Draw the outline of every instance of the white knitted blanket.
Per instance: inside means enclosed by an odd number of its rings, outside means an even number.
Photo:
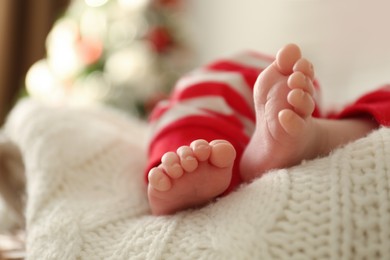
[[[245,259],[390,259],[390,129],[382,128],[368,136],[335,151],[327,157],[305,162],[296,167],[270,172],[252,183],[206,207],[165,217],[153,217],[149,212],[143,177],[145,158],[144,143],[148,126],[105,108],[83,109],[48,108],[29,99],[20,103],[11,113],[6,126],[6,131],[21,148],[24,154],[28,176],[27,231],[27,247],[29,259]]]

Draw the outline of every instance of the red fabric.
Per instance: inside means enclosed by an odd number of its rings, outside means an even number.
[[[172,97],[172,101],[180,101],[193,98],[205,96],[218,96],[223,97],[229,106],[241,114],[249,118],[250,119],[255,120],[253,110],[245,100],[240,96],[236,94],[234,90],[230,89],[226,84],[222,83],[209,81],[206,81],[201,83],[195,84],[190,88],[183,91],[174,93]]]
[[[364,95],[353,103],[345,107],[341,112],[329,115],[329,118],[339,119],[355,117],[366,117],[371,118],[376,121],[379,125],[390,126],[390,85],[386,85],[386,86],[368,93]]]

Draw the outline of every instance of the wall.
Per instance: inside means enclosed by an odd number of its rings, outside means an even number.
[[[192,40],[195,49],[198,53],[197,63],[203,63],[212,59],[244,49],[253,49],[273,54],[286,43],[291,42],[298,43],[303,49],[303,53],[314,63],[318,77],[323,88],[323,97],[325,105],[333,107],[351,100],[366,91],[386,82],[390,82],[390,35],[389,31],[390,19],[390,1],[385,0],[240,0],[193,0],[188,2],[189,17],[188,22],[191,28]]]
[[[24,76],[31,64],[45,55],[45,44],[46,36],[58,15],[58,12],[62,11],[68,3],[68,0],[26,0],[20,1],[0,0],[0,126],[1,126],[8,112],[12,107],[20,90],[24,83]]]
[[[0,1],[0,36],[3,40],[0,41],[0,125],[1,125],[6,114],[6,112],[10,106],[8,98],[12,90],[4,86],[9,85],[10,79],[10,70],[13,66],[9,51],[14,43],[11,39],[4,40],[6,36],[10,34],[10,26],[9,22],[12,18],[14,12],[11,1]]]

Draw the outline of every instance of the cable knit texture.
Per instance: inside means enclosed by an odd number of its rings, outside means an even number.
[[[28,186],[28,201],[26,210],[28,235],[27,240],[28,259],[245,259],[390,259],[390,129],[381,128],[368,136],[335,151],[327,157],[304,162],[300,166],[270,172],[248,185],[244,185],[237,191],[201,209],[190,210],[170,216],[156,217],[150,215],[143,178],[143,170],[146,160],[145,143],[148,129],[145,124],[106,108],[80,109],[49,108],[31,100],[25,100],[17,105],[8,118],[6,131],[23,151],[27,170]]]

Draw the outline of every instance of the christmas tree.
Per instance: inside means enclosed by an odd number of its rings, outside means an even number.
[[[26,86],[29,94],[46,102],[57,104],[76,105],[98,102],[106,103],[141,117],[145,117],[156,102],[168,94],[177,78],[191,66],[189,62],[191,53],[185,40],[187,38],[183,26],[183,3],[179,0],[73,0],[63,16],[56,22],[48,36],[46,47],[47,53],[46,58],[35,63],[30,69],[26,77]]]

